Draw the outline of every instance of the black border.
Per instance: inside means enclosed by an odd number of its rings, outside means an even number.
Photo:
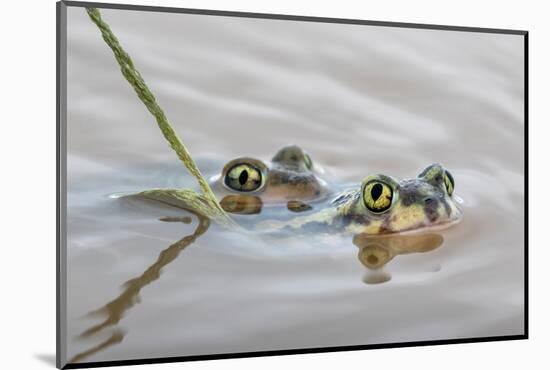
[[[512,335],[508,336],[503,336],[440,340],[409,342],[401,342],[377,344],[345,346],[296,349],[249,352],[188,356],[182,356],[158,358],[135,359],[129,360],[106,361],[75,363],[71,363],[64,366],[63,369],[70,369],[87,368],[119,366],[151,364],[181,362],[238,358],[276,356],[287,355],[350,351],[375,349],[413,347],[454,344],[505,341],[527,339],[526,335]]]
[[[56,284],[57,298],[56,321],[57,325],[56,352],[57,368],[66,369],[87,368],[194,361],[254,357],[348,351],[390,348],[490,342],[528,339],[529,326],[528,283],[529,276],[528,263],[528,153],[528,31],[524,30],[501,29],[395,22],[289,15],[182,8],[74,1],[61,1],[56,3],[57,27],[57,61],[56,65],[57,81],[57,97],[56,101],[57,123],[57,149],[56,158],[57,184],[56,188],[57,210],[57,264]],[[60,303],[64,292],[60,292],[61,268],[65,267],[62,260],[62,228],[64,211],[61,204],[63,198],[65,165],[63,161],[65,145],[63,134],[63,98],[66,91],[63,80],[66,54],[62,55],[64,42],[66,21],[64,10],[66,6],[77,7],[94,7],[102,9],[112,9],[157,12],[196,14],[216,16],[235,17],[346,24],[453,31],[520,35],[524,35],[524,177],[525,211],[524,229],[524,334],[514,335],[436,340],[329,347],[280,350],[202,355],[92,362],[61,364],[60,354],[62,338],[60,326],[62,309]]]

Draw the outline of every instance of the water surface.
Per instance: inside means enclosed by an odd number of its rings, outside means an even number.
[[[124,79],[111,53],[82,8],[68,8],[68,357],[84,361],[97,361],[381,343],[520,334],[524,332],[523,229],[524,201],[523,40],[520,36],[366,26],[108,10],[101,12],[132,58],[206,176],[216,175],[227,160],[244,155],[268,160],[283,145],[294,143],[304,147],[336,185],[357,184],[368,174],[384,173],[397,177],[414,177],[431,162],[442,162],[454,175],[464,214],[464,222],[439,234],[443,243],[434,249],[394,256],[373,279],[352,236],[326,235],[280,238],[223,231],[213,225],[202,231],[193,215],[191,223],[159,221],[165,217],[187,217],[189,213],[153,203],[112,199],[109,194],[161,187],[196,187],[167,145],[151,116]],[[114,301],[110,316],[89,314]],[[93,329],[111,316],[111,325]]]

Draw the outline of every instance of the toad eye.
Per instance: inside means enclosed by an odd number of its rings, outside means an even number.
[[[371,211],[375,213],[380,213],[384,212],[390,208],[392,204],[393,194],[393,189],[386,183],[378,180],[374,180],[367,183],[364,188],[363,193],[363,200],[366,207]]]
[[[449,196],[453,194],[455,183],[454,184],[454,179],[453,177],[449,171],[445,170],[444,181],[445,187]]]
[[[306,167],[310,170],[312,169],[313,165],[311,158],[308,154],[304,154],[304,162]]]
[[[262,176],[262,172],[256,167],[252,165],[244,163],[240,163],[235,165],[228,170],[224,179],[225,185],[234,190],[244,192],[250,192],[258,189],[261,187],[263,179]]]

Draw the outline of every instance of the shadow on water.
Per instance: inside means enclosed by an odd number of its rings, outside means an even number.
[[[431,251],[441,246],[444,240],[442,235],[438,234],[396,235],[376,236],[365,234],[356,234],[353,239],[353,243],[359,248],[358,257],[359,261],[367,268],[363,281],[367,284],[378,284],[386,282],[390,280],[392,276],[382,268],[398,255],[414,253],[423,253]]]
[[[90,313],[90,315],[100,315],[106,317],[104,321],[89,328],[79,335],[80,338],[87,338],[117,324],[123,317],[126,312],[139,302],[139,294],[142,288],[156,280],[160,277],[162,268],[166,266],[177,258],[180,252],[195,241],[199,237],[207,231],[210,225],[210,220],[197,214],[198,222],[197,226],[193,233],[184,237],[161,252],[156,261],[150,266],[139,276],[126,282],[124,285],[125,290],[115,299],[111,301],[98,310]],[[124,332],[116,328],[109,338],[105,341],[85,351],[79,353],[72,358],[69,362],[79,362],[89,356],[116,344],[121,343],[124,337]],[[182,222],[189,225],[192,221],[191,217],[166,217],[159,220],[167,222]]]

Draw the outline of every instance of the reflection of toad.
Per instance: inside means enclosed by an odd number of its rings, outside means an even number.
[[[353,237],[353,242],[359,249],[358,257],[360,262],[369,269],[374,270],[380,269],[397,255],[412,253],[421,253],[430,251],[435,249],[442,245],[443,241],[443,237],[438,234],[391,235],[383,236],[374,236],[366,234],[358,234]]]

